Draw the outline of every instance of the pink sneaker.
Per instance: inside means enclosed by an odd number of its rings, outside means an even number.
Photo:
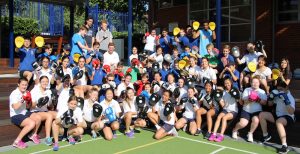
[[[16,142],[13,143],[13,147],[21,149],[24,149],[28,147],[26,143],[24,143],[21,139],[20,141]]]
[[[212,133],[209,138],[208,140],[210,141],[214,141],[216,137],[217,136]]]
[[[214,141],[216,142],[220,142],[224,140],[224,135],[217,135],[217,136]]]
[[[39,144],[40,142],[39,136],[36,134],[32,135],[31,137],[29,137],[35,144]]]

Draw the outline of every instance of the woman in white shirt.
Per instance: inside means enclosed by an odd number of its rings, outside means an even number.
[[[167,105],[172,103],[170,101],[171,93],[169,90],[165,90],[167,91],[164,91],[161,101],[158,102],[153,109],[154,109],[152,115],[156,115],[152,117],[149,116],[150,121],[151,119],[155,121],[156,122],[156,125],[158,125],[157,123],[159,120],[159,119],[164,122],[163,126],[156,126],[158,129],[155,134],[154,137],[154,138],[158,140],[170,134],[177,136],[178,134],[174,126],[175,124],[175,119],[176,116],[173,108],[173,112],[168,115],[165,115],[165,108]],[[175,108],[172,106],[171,106],[171,107]],[[172,110],[171,108],[170,111]],[[157,115],[156,113],[157,111]]]
[[[86,66],[85,64],[86,60],[84,56],[80,56],[78,62],[78,66],[72,69],[76,69],[80,70],[77,72],[83,71],[83,74],[81,78],[77,79],[76,80],[76,75],[75,73],[71,73],[73,74],[73,78],[75,86],[74,89],[77,95],[75,95],[84,98],[84,93],[91,89],[92,87],[91,85],[87,85],[88,77],[91,81],[93,75],[90,74],[91,76],[88,75],[88,71]],[[93,71],[92,73],[94,73]]]
[[[89,94],[89,98],[84,101],[84,105],[82,110],[83,114],[83,118],[86,124],[86,127],[83,128],[86,129],[91,130],[91,134],[93,138],[96,138],[97,136],[97,132],[102,129],[103,129],[104,125],[105,124],[101,121],[100,116],[96,118],[93,112],[93,105],[96,104],[101,104],[97,101],[98,97],[98,90],[95,88],[93,88],[89,91],[88,96]]]
[[[286,139],[287,137],[285,127],[289,127],[293,125],[295,123],[296,119],[294,114],[295,110],[295,100],[288,88],[288,86],[284,81],[280,81],[279,83],[278,81],[277,89],[275,89],[270,93],[268,105],[272,107],[274,104],[276,107],[275,113],[267,112],[261,112],[259,115],[260,125],[262,130],[263,136],[263,142],[268,142],[271,138],[271,134],[268,133],[267,126],[267,122],[276,123],[277,131],[281,140],[282,148],[277,150],[282,153],[286,153],[288,152],[288,148]],[[271,94],[273,95],[271,98]]]
[[[212,141],[220,142],[224,140],[224,133],[227,126],[227,121],[234,119],[237,116],[238,112],[238,102],[239,100],[233,97],[231,91],[233,87],[232,82],[233,81],[229,78],[225,78],[224,83],[225,90],[221,101],[225,102],[224,103],[224,106],[222,111],[221,112],[218,116],[214,126],[214,130],[212,135],[210,136],[209,140]],[[219,128],[221,121],[222,121],[221,129],[220,134],[217,135],[217,132]],[[238,93],[237,95],[239,95]]]
[[[49,68],[49,61],[50,61],[49,57],[43,57],[41,60],[42,63],[41,70],[37,71],[34,71],[34,73],[33,80],[35,81],[35,85],[39,85],[40,84],[39,80],[41,76],[47,76],[49,80],[48,82],[47,89],[50,89],[51,84],[55,83],[54,82],[54,75],[53,71]]]
[[[260,77],[258,76],[254,76],[251,82],[251,87],[245,89],[242,95],[243,104],[243,108],[241,113],[240,120],[236,125],[233,130],[232,134],[232,138],[237,139],[238,130],[243,128],[246,127],[250,120],[251,118],[251,124],[250,129],[248,133],[248,139],[246,139],[250,142],[253,142],[253,132],[255,131],[259,124],[259,120],[258,116],[259,114],[262,110],[262,105],[265,105],[267,101],[267,96],[264,90],[263,90],[259,88],[260,84]]]
[[[58,138],[59,134],[64,134],[64,130],[67,129],[68,138],[69,144],[74,145],[76,142],[74,138],[79,136],[83,134],[84,133],[84,129],[83,128],[85,124],[84,123],[81,109],[77,107],[77,97],[75,96],[70,96],[67,102],[68,106],[68,107],[63,110],[59,110],[57,114],[56,118],[52,125],[52,130],[54,141],[53,147],[53,151],[58,151],[59,149]]]
[[[32,108],[31,112],[35,112],[36,113],[41,117],[41,121],[45,121],[45,129],[46,135],[45,144],[49,146],[52,145],[52,139],[50,136],[52,123],[56,116],[57,112],[55,111],[48,111],[48,108],[53,108],[51,97],[51,91],[47,89],[47,86],[49,82],[49,80],[47,76],[41,76],[39,80],[40,84],[40,85],[35,87],[31,92],[32,96]]]
[[[62,58],[62,62],[60,66],[57,67],[61,67],[63,72],[61,73],[63,74],[58,74],[58,72],[56,72],[56,79],[59,79],[57,80],[56,81],[58,85],[62,82],[61,81],[60,79],[62,79],[65,75],[69,74],[71,78],[69,79],[71,79],[70,82],[71,83],[73,84],[73,76],[71,68],[69,68],[69,63],[70,61],[69,56],[63,56]]]
[[[266,65],[266,57],[265,57],[262,55],[258,57],[258,63],[256,72],[252,75],[256,76],[256,75],[260,77],[260,84],[264,87],[262,88],[266,91],[267,95],[269,93],[269,89],[268,82],[272,80],[271,78],[272,72],[270,68],[264,65]]]
[[[41,122],[41,118],[38,114],[30,112],[27,109],[31,107],[30,105],[31,101],[31,96],[30,92],[26,90],[28,85],[28,80],[24,77],[19,79],[18,83],[18,87],[10,94],[9,99],[10,117],[13,124],[21,128],[21,130],[14,142],[12,146],[21,149],[28,148],[27,144],[22,141],[23,137],[31,131],[33,131],[33,132],[30,138],[32,140],[37,144],[40,143],[39,136],[38,138],[37,132],[40,126]]]
[[[151,32],[151,34],[147,36],[144,36],[144,38],[143,42],[146,43],[144,49],[146,51],[150,52],[151,55],[155,50],[156,44],[155,38],[156,40],[156,32],[154,28]]]
[[[126,96],[123,102],[124,115],[125,127],[125,132],[126,136],[130,138],[134,137],[134,126],[133,124],[137,118],[137,104],[135,102],[135,94],[133,89],[131,88],[127,88],[126,92]]]
[[[217,83],[217,79],[216,72],[209,66],[209,62],[208,58],[204,58],[206,57],[202,58],[202,62],[200,71],[197,74],[197,76],[199,76],[201,81],[200,86],[204,87],[204,85],[207,80],[212,81],[215,86]]]
[[[113,98],[114,96],[113,89],[110,88],[106,90],[105,95],[105,99],[99,103],[101,104],[102,108],[103,109],[101,118],[102,120],[105,124],[104,128],[102,129],[106,140],[112,140],[112,138],[116,138],[116,132],[119,128],[120,123],[119,125],[118,119],[121,115],[121,109],[119,103],[115,100]]]
[[[183,113],[183,117],[178,120],[175,125],[176,129],[180,129],[184,127],[187,123],[189,126],[189,131],[191,135],[194,135],[196,133],[197,127],[195,120],[196,115],[196,111],[200,108],[200,106],[198,102],[196,97],[194,96],[195,94],[195,89],[193,88],[189,88],[188,91],[188,97],[187,102],[182,102],[185,103],[181,105],[181,109],[185,108],[185,112]]]
[[[162,65],[164,59],[162,54],[163,50],[162,48],[163,47],[157,46],[156,53],[151,54],[148,58],[148,60],[149,60],[151,64],[155,62],[159,63],[160,68],[163,68]]]

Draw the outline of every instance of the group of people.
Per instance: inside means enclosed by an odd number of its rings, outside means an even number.
[[[188,25],[186,29],[181,28],[180,33],[174,36],[170,36],[167,30],[163,29],[161,35],[157,35],[155,30],[145,34],[143,42],[135,43],[145,43],[145,48],[139,52],[137,47],[133,47],[129,67],[124,66],[124,62],[120,60],[105,20],[101,21],[101,29],[95,36],[92,29],[93,19],[89,17],[86,22],[72,38],[71,46],[65,45],[62,53],[58,55],[52,54],[52,45],[45,45],[44,53],[38,53],[42,50],[30,48],[30,39],[26,39],[22,48],[16,50],[21,57],[19,69],[20,75],[18,86],[10,95],[10,115],[12,123],[22,128],[12,146],[19,148],[24,148],[28,147],[22,140],[26,135],[36,144],[41,143],[38,134],[39,125],[44,124],[46,133],[45,145],[53,145],[53,151],[59,150],[59,140],[67,139],[71,145],[81,140],[82,134],[88,133],[94,138],[98,137],[100,131],[106,140],[117,138],[116,131],[124,128],[124,134],[130,138],[134,137],[134,130],[145,127],[156,128],[154,139],[160,139],[168,135],[177,136],[180,129],[190,134],[197,136],[201,134],[210,141],[220,142],[224,140],[224,135],[228,122],[238,119],[232,131],[232,138],[237,139],[239,130],[247,126],[251,122],[246,141],[253,142],[253,134],[260,124],[263,133],[262,142],[267,142],[272,138],[267,129],[268,122],[275,123],[282,145],[278,152],[288,152],[285,127],[292,125],[295,121],[295,101],[288,88],[292,77],[288,59],[283,58],[279,65],[267,66],[267,55],[263,48],[262,42],[254,43],[248,43],[244,55],[240,57],[238,48],[224,45],[222,49],[216,49],[212,42],[216,38],[214,30],[209,28],[207,20],[203,24],[203,28],[196,29]],[[206,128],[201,127],[204,119],[207,123]]]

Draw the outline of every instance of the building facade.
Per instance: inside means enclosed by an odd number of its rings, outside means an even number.
[[[300,0],[225,0],[221,0],[221,40],[222,44],[238,45],[243,50],[248,42],[253,42],[257,40],[262,40],[265,44],[269,62],[280,62],[280,58],[287,57],[290,61],[292,69],[299,68],[300,64],[299,57],[300,59],[300,43],[298,43],[300,40]],[[156,28],[159,32],[161,28],[168,28],[170,33],[175,26],[184,27],[191,24],[195,19],[201,23],[203,20],[216,21],[216,0],[155,0],[150,2],[149,19],[149,28]]]

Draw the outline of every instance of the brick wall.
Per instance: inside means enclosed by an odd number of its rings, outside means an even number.
[[[275,23],[275,45],[273,50],[272,47],[272,24],[273,16],[272,4],[273,0],[268,0],[260,1],[256,0],[256,39],[263,41],[265,45],[265,49],[268,55],[268,61],[271,62],[272,58],[272,50],[276,51],[275,52],[275,61],[279,63],[282,57],[286,57],[290,59],[291,66],[292,70],[296,68],[300,68],[300,60],[298,60],[300,57],[300,23],[290,24],[281,24]],[[156,12],[154,13],[159,27],[168,27],[168,23],[173,22],[179,22],[179,27],[183,27],[187,25],[187,6],[179,6],[177,7],[161,9],[155,9]],[[242,42],[237,44],[230,43],[231,46],[237,45],[243,49],[245,48],[246,42]]]

